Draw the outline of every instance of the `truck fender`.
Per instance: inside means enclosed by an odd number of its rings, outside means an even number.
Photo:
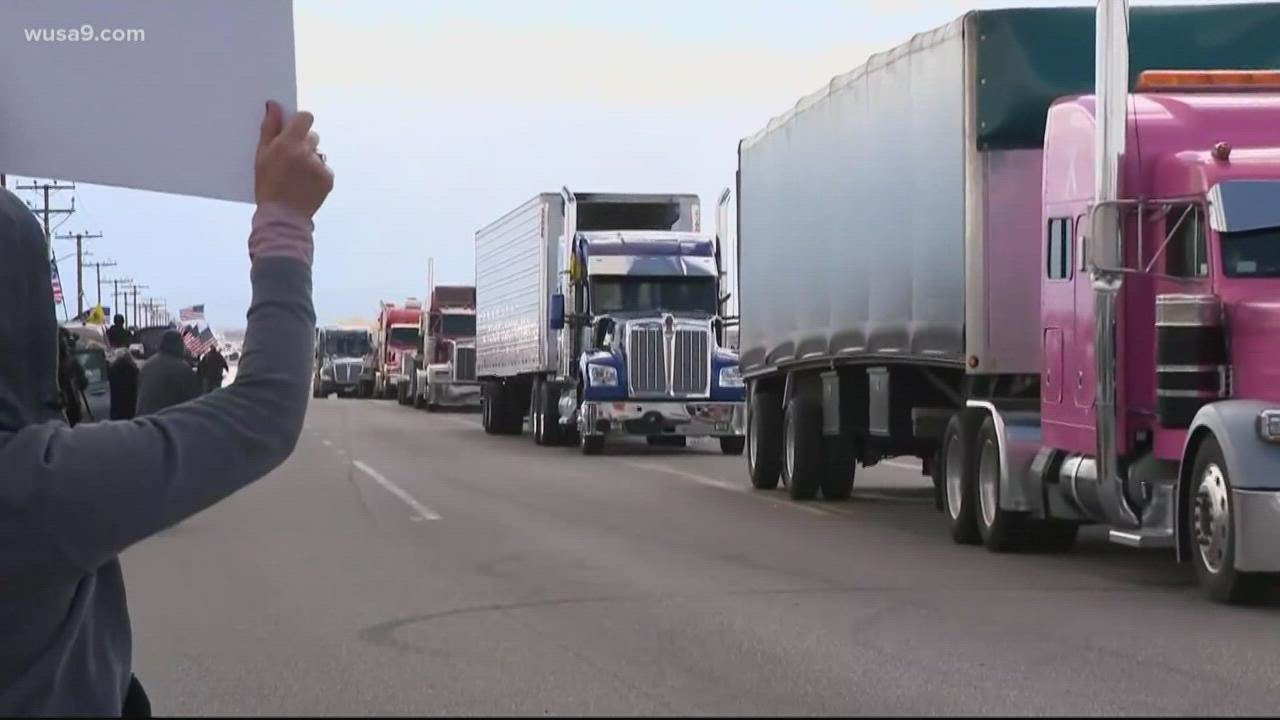
[[[1262,441],[1257,428],[1258,416],[1261,411],[1280,407],[1276,404],[1264,401],[1239,399],[1218,401],[1203,406],[1194,417],[1188,430],[1180,464],[1175,512],[1175,532],[1179,562],[1190,558],[1190,536],[1185,524],[1185,510],[1193,484],[1192,473],[1196,455],[1202,442],[1210,435],[1217,440],[1227,464],[1232,487],[1236,490],[1280,490],[1280,444]],[[1241,527],[1236,525],[1237,538],[1242,538]],[[1235,520],[1239,523],[1240,516],[1236,513]]]
[[[988,400],[967,400],[967,407],[979,410],[992,418],[999,446],[1000,464],[1000,488],[999,507],[1004,510],[1027,512],[1042,512],[1038,479],[1032,471],[1032,464],[1041,446],[1041,427],[1038,413],[1025,411],[1003,412]]]

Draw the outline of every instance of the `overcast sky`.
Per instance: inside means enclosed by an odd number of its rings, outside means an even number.
[[[300,107],[315,112],[324,151],[337,174],[336,188],[316,220],[315,302],[321,323],[373,317],[379,301],[425,296],[427,258],[435,257],[437,283],[470,283],[473,273],[473,231],[534,195],[567,184],[577,191],[697,192],[703,197],[705,219],[720,190],[733,183],[737,143],[835,75],[859,66],[869,53],[884,50],[975,8],[1093,3],[930,0],[804,0],[800,2],[734,0],[560,1],[487,1],[299,0],[294,9]],[[241,326],[249,299],[245,237],[251,208],[229,203],[82,185],[76,191],[79,212],[65,221],[58,232],[101,231],[105,237],[92,243],[97,259],[114,259],[119,272],[151,286],[147,293],[167,299],[170,309],[202,301],[215,328]],[[63,283],[74,306],[74,265],[62,262]],[[59,256],[73,250],[73,242],[57,241]]]

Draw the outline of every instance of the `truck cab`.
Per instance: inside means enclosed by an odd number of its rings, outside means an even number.
[[[576,419],[577,431],[589,443],[599,443],[610,433],[644,435],[654,444],[682,444],[688,436],[717,436],[729,452],[740,452],[745,394],[736,353],[719,345],[722,332],[720,278],[714,238],[689,232],[621,231],[578,232],[573,253],[571,280],[577,287],[577,306],[568,331],[572,333],[579,383],[572,403],[562,402]]]
[[[423,344],[411,393],[412,401],[415,407],[433,410],[442,407],[462,407],[479,409],[480,403],[480,386],[476,378],[476,339],[475,286],[438,286],[432,289],[429,308],[422,318]]]
[[[420,350],[421,344],[420,320],[422,312],[421,302],[410,297],[401,308],[385,301],[380,308],[376,340],[376,356],[373,395],[387,400],[396,397],[399,390],[402,395],[405,387],[401,382],[406,367],[412,367],[413,359]]]
[[[607,196],[578,198],[566,189],[567,241],[561,293],[552,297],[550,322],[560,333],[564,381],[548,388],[559,393],[556,401],[534,399],[534,434],[546,433],[547,416],[570,428],[587,454],[599,452],[609,434],[643,435],[651,445],[684,445],[690,437],[717,437],[724,454],[740,454],[745,444],[745,393],[737,353],[723,347],[724,318],[719,245],[729,192],[721,196],[716,237],[700,233],[697,208],[668,213],[663,222],[647,230],[641,221],[630,224],[643,229],[609,229],[604,217],[615,221],[623,213],[607,209]],[[642,214],[661,215],[662,205],[655,202],[652,210],[637,202],[628,209],[639,219]]]
[[[373,334],[366,328],[359,327],[325,326],[317,330],[313,368],[313,398],[326,398],[335,392],[341,395],[361,395],[362,389],[373,384],[372,368],[369,362],[373,355]]]

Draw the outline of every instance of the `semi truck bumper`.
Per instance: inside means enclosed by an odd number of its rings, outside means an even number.
[[[670,435],[690,437],[711,437],[740,436],[745,433],[745,402],[685,401],[585,401],[581,407],[580,431],[586,435],[627,434],[634,435]]]
[[[1242,572],[1280,572],[1280,491],[1234,489],[1231,494],[1235,512],[1235,568]]]
[[[477,382],[450,382],[446,383],[436,382],[427,384],[426,401],[432,405],[459,407],[463,406],[472,407],[481,407],[481,385]]]

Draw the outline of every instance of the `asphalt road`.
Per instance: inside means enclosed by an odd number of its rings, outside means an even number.
[[[1113,547],[1092,533],[1070,555],[998,555],[950,543],[924,480],[906,464],[861,470],[851,502],[796,505],[779,492],[750,491],[742,458],[723,458],[709,446],[677,452],[630,445],[590,459],[571,449],[538,448],[528,437],[488,437],[473,414],[427,414],[384,401],[314,400],[300,447],[284,468],[234,498],[129,551],[124,559],[135,633],[135,666],[161,714],[1010,714],[1276,714],[1280,707],[1280,603],[1245,609],[1212,606],[1198,597],[1189,572],[1163,554]]]

